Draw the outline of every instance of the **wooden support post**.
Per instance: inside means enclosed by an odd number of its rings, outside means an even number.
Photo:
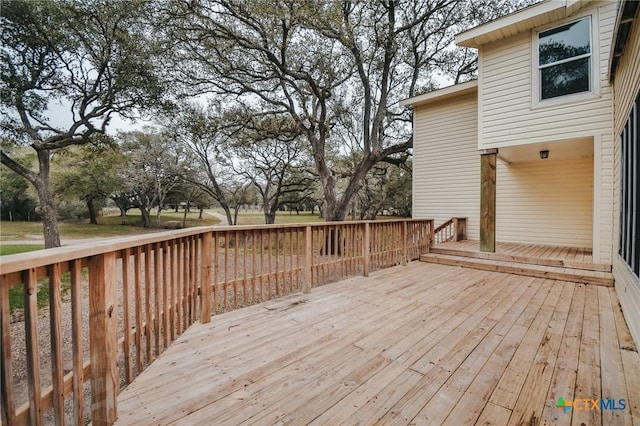
[[[454,223],[456,232],[455,241],[461,241],[466,239],[466,223],[467,219],[465,218],[454,218]]]
[[[212,232],[207,232],[202,235],[201,252],[201,282],[200,286],[201,308],[200,322],[204,324],[210,322],[211,312],[211,264],[212,236]]]
[[[117,339],[116,284],[116,252],[110,252],[90,258],[89,267],[89,299],[90,343],[92,404],[92,424],[97,425],[112,425],[117,418],[117,396],[119,388],[119,380],[117,362],[118,343]]]
[[[367,221],[364,225],[364,229],[363,248],[362,253],[363,251],[363,276],[369,276],[370,266],[370,223]]]
[[[304,279],[302,285],[302,289],[303,293],[309,293],[312,285],[312,265],[313,261],[312,240],[312,227],[308,225],[304,228],[304,270]]]
[[[496,207],[496,169],[497,149],[485,150],[481,152],[481,170],[480,233],[480,251],[485,252],[495,252]]]

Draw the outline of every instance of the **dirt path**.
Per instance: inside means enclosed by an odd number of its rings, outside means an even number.
[[[215,212],[205,211],[206,214],[216,218],[221,222],[213,226],[226,226],[228,225],[228,221],[225,215]]]

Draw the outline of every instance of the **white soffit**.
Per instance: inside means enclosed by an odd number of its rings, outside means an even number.
[[[532,29],[541,26],[563,19],[572,14],[589,3],[589,0],[549,0],[542,3],[536,4],[520,10],[500,18],[478,26],[463,32],[455,36],[455,43],[459,46],[477,48],[481,45],[507,38]]]
[[[467,82],[449,86],[433,91],[406,99],[399,101],[400,105],[405,106],[410,106],[415,107],[456,97],[476,92],[478,84],[477,80],[472,80]]]
[[[499,148],[498,153],[498,157],[503,161],[510,164],[514,164],[526,162],[564,160],[593,158],[594,155],[593,138],[581,138],[576,139],[557,141],[545,143],[537,143],[504,147]],[[540,159],[540,151],[549,150],[549,158],[544,160]]]

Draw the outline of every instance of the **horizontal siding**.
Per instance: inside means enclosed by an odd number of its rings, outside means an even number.
[[[620,148],[618,136],[627,120],[631,106],[640,87],[640,20],[636,19],[633,24],[632,31],[629,36],[628,43],[618,65],[614,81],[615,95],[614,126],[613,179],[614,186],[613,197],[613,243],[612,247],[614,251],[613,270],[615,285],[626,321],[636,344],[640,346],[640,284],[624,261],[618,254],[620,236],[619,232],[620,186]]]
[[[611,128],[612,101],[613,95],[608,80],[608,62],[612,31],[615,20],[616,6],[614,2],[604,3],[598,8],[599,26],[598,32],[600,96],[598,98],[551,106],[532,106],[531,98],[532,60],[531,32],[527,32],[506,40],[483,46],[481,50],[481,71],[479,89],[479,97],[481,104],[481,125],[480,148],[497,148],[505,146],[559,140],[598,134]],[[587,11],[596,9],[591,6]]]
[[[628,326],[636,344],[640,346],[640,285],[637,278],[633,274],[622,258],[616,254],[613,264],[613,273],[615,280],[615,287],[618,294],[621,306]]]
[[[597,157],[599,163],[596,168],[596,180],[599,187],[596,202],[600,209],[596,212],[598,223],[598,232],[594,236],[596,245],[598,252],[594,254],[594,259],[602,263],[612,264],[614,231],[614,201],[615,197],[614,182],[614,141],[611,131],[611,121],[608,128],[609,132],[602,134],[600,140],[600,146],[596,153]]]
[[[593,163],[591,159],[586,160],[544,161],[506,165],[498,161],[496,199],[496,237],[497,241],[530,243],[592,248]]]
[[[437,226],[452,217],[468,217],[468,237],[475,239],[479,238],[479,176],[480,160],[477,148],[477,99],[475,95],[424,107],[417,107],[414,112],[414,135],[413,200],[414,218],[434,218]]]
[[[632,32],[629,36],[628,42],[619,63],[614,80],[615,90],[615,135],[620,134],[629,114],[630,108],[640,87],[640,17],[633,22]]]

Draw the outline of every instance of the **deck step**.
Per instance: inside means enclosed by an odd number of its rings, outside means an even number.
[[[463,249],[451,248],[442,248],[437,246],[430,249],[431,253],[455,256],[473,258],[493,260],[519,263],[535,265],[551,266],[556,267],[583,270],[611,272],[611,265],[606,264],[566,259],[550,258],[507,254],[503,253],[493,253],[473,251]]]
[[[604,271],[545,265],[503,260],[479,258],[480,257],[462,256],[432,252],[430,253],[421,255],[420,260],[426,262],[455,266],[520,275],[581,283],[588,284],[612,287],[614,282],[611,272]]]

